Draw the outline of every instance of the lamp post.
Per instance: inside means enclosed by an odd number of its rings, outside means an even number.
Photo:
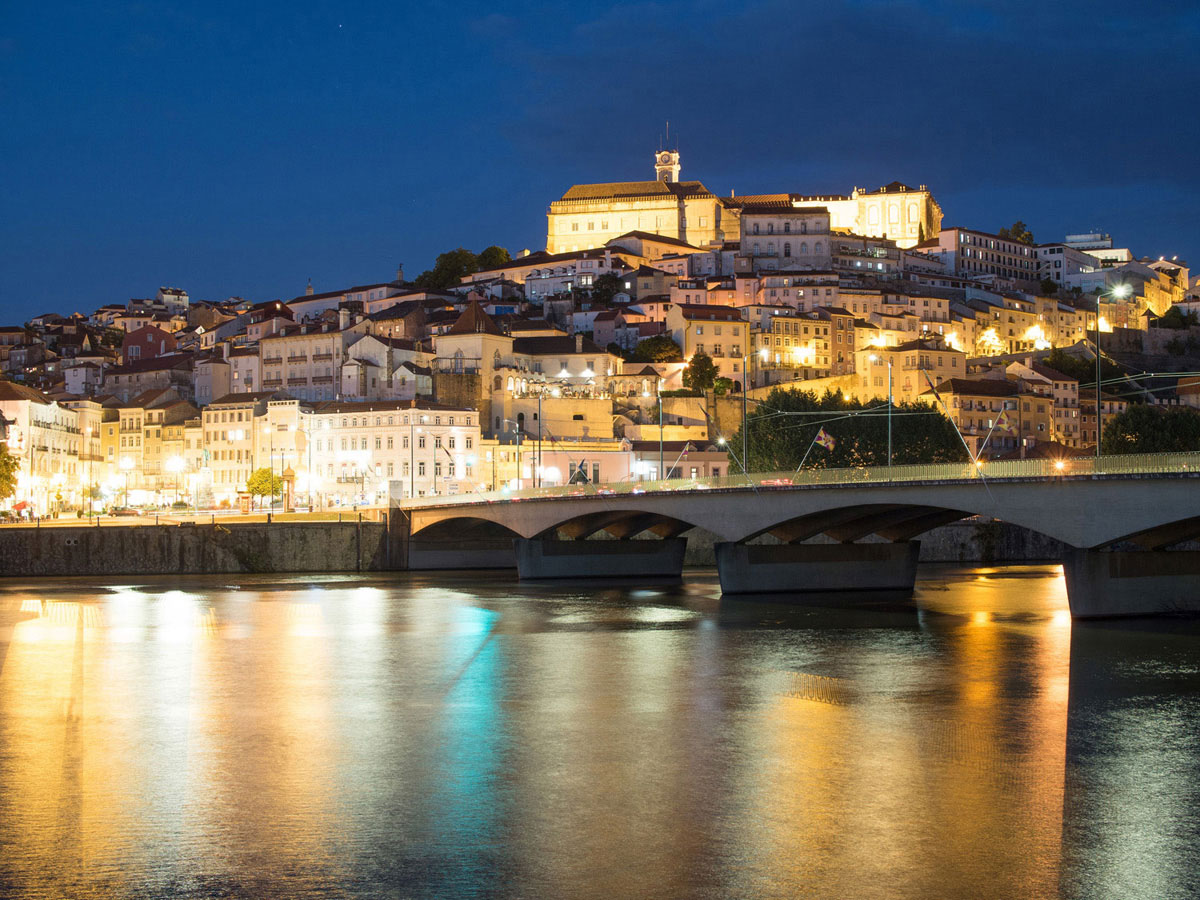
[[[886,359],[888,370],[888,440],[887,463],[889,469],[892,465],[893,432],[892,427],[893,387],[893,372],[892,374],[893,362],[890,355]],[[873,363],[877,363],[881,360],[877,354],[871,354],[869,358]]]
[[[88,514],[90,519],[93,513],[93,501],[92,476],[93,472],[92,467],[91,437],[93,430],[90,426],[85,429],[85,445],[87,449],[87,476],[86,474],[88,501]]]
[[[1095,403],[1096,425],[1096,442],[1095,455],[1098,460],[1102,454],[1102,422],[1101,381],[1100,320],[1100,298],[1104,292],[1097,292],[1097,299],[1095,344],[1096,368]],[[1117,284],[1108,292],[1110,296],[1116,299],[1123,299],[1129,296],[1132,291],[1131,285],[1126,284]]]
[[[124,471],[125,475],[124,506],[129,507],[129,474],[134,464],[132,459],[128,456],[123,456],[120,461],[120,468]]]
[[[185,460],[180,456],[176,455],[169,458],[167,462],[167,467],[175,476],[175,484],[176,504],[180,499],[180,479],[179,477],[185,466]]]
[[[521,470],[521,430],[517,421],[505,419],[504,423],[513,425],[516,435],[516,472],[517,490],[520,490],[522,485]]]

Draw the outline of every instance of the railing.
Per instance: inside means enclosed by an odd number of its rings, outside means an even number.
[[[1200,476],[1200,452],[1116,455],[1057,460],[1045,459],[955,463],[847,468],[809,469],[800,472],[791,471],[754,473],[695,479],[675,479],[572,485],[528,489],[517,491],[505,490],[403,499],[399,505],[406,508],[477,504],[538,499],[561,499],[597,496],[639,495],[720,490],[767,490],[908,483],[1044,479],[1061,480],[1071,478],[1175,475]]]

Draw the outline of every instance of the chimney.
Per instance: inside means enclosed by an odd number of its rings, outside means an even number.
[[[396,279],[397,282],[403,282],[404,280],[403,267],[402,263],[398,265]]]
[[[338,326],[339,330],[344,330],[348,328],[350,324],[350,310],[343,308],[338,308]]]
[[[575,338],[575,353],[582,353],[583,349],[582,345],[583,337],[582,333],[576,333]]]
[[[312,296],[314,292],[313,287],[311,281],[309,277],[305,292],[305,296]]]

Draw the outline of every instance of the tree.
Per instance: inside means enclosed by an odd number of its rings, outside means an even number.
[[[20,462],[19,457],[9,452],[6,445],[0,445],[0,501],[15,495]]]
[[[733,381],[726,377],[719,377],[714,380],[713,388],[714,394],[723,395],[730,392],[733,387]]]
[[[849,400],[829,390],[820,398],[815,393],[775,389],[747,420],[749,470],[754,471],[780,471],[796,469],[807,453],[806,468],[872,466],[887,465],[888,421],[886,403]],[[939,409],[924,403],[896,405],[893,409],[893,464],[937,463],[967,461],[968,454],[953,424]],[[809,450],[820,428],[835,439],[834,450],[816,447]],[[741,447],[741,431],[729,441],[733,447]]]
[[[1053,297],[1057,294],[1059,287],[1058,283],[1053,278],[1045,278],[1041,280],[1040,289],[1043,296]]]
[[[511,261],[511,257],[509,251],[505,248],[494,245],[488,247],[478,254],[476,261],[476,267],[475,271],[483,271],[492,269]]]
[[[1091,386],[1095,384],[1096,369],[1095,360],[1085,360],[1067,353],[1060,349],[1054,349],[1042,360],[1045,365],[1077,380],[1081,386]],[[1101,381],[1108,383],[1125,377],[1125,371],[1102,355],[1101,364]]]
[[[1200,411],[1185,406],[1165,407],[1135,404],[1108,420],[1104,428],[1103,447],[1105,452],[1118,454],[1133,453],[1184,452],[1200,450]]]
[[[274,497],[280,495],[283,489],[283,479],[275,475],[270,468],[257,468],[249,477],[247,481],[247,491],[253,496],[264,497],[268,495]]]
[[[682,380],[685,387],[692,390],[705,391],[713,387],[718,375],[718,371],[716,366],[708,355],[698,351],[692,357],[682,375]]]
[[[596,278],[591,290],[590,296],[593,303],[606,305],[611,304],[613,297],[623,289],[621,278],[611,273],[606,273]]]
[[[426,290],[445,290],[461,283],[462,278],[479,270],[477,256],[471,251],[461,247],[441,254],[436,259],[434,267],[418,275],[414,282],[417,287]]]
[[[1034,236],[1023,221],[1018,220],[1009,227],[999,229],[997,236],[1003,239],[1010,240],[1029,245],[1034,244]]]
[[[1192,311],[1185,313],[1177,306],[1172,305],[1155,323],[1156,327],[1178,330],[1184,330],[1200,323],[1196,312]]]
[[[678,344],[667,335],[657,335],[638,342],[631,355],[631,361],[651,363],[656,362],[677,362],[683,359],[682,351]]]

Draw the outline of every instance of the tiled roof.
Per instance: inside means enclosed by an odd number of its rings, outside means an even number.
[[[504,334],[482,307],[477,300],[473,300],[446,333],[448,335],[459,335],[477,333],[483,333],[495,335]]]
[[[612,199],[630,197],[661,197],[665,199],[673,197],[712,196],[711,192],[699,181],[670,182],[656,181],[636,181],[634,182],[622,182],[574,185],[563,195],[562,200]]]
[[[45,405],[51,402],[43,393],[35,389],[9,381],[0,381],[0,401],[29,401]]]
[[[514,338],[512,350],[514,354],[539,355],[572,355],[576,353],[576,340],[574,336],[564,336],[532,337]],[[581,342],[581,353],[594,354],[603,354],[607,352],[589,339],[583,338]]]
[[[1014,383],[1006,380],[992,379],[974,379],[952,378],[940,383],[937,387],[938,393],[950,393],[964,395],[1001,397],[1017,396],[1019,387]]]

